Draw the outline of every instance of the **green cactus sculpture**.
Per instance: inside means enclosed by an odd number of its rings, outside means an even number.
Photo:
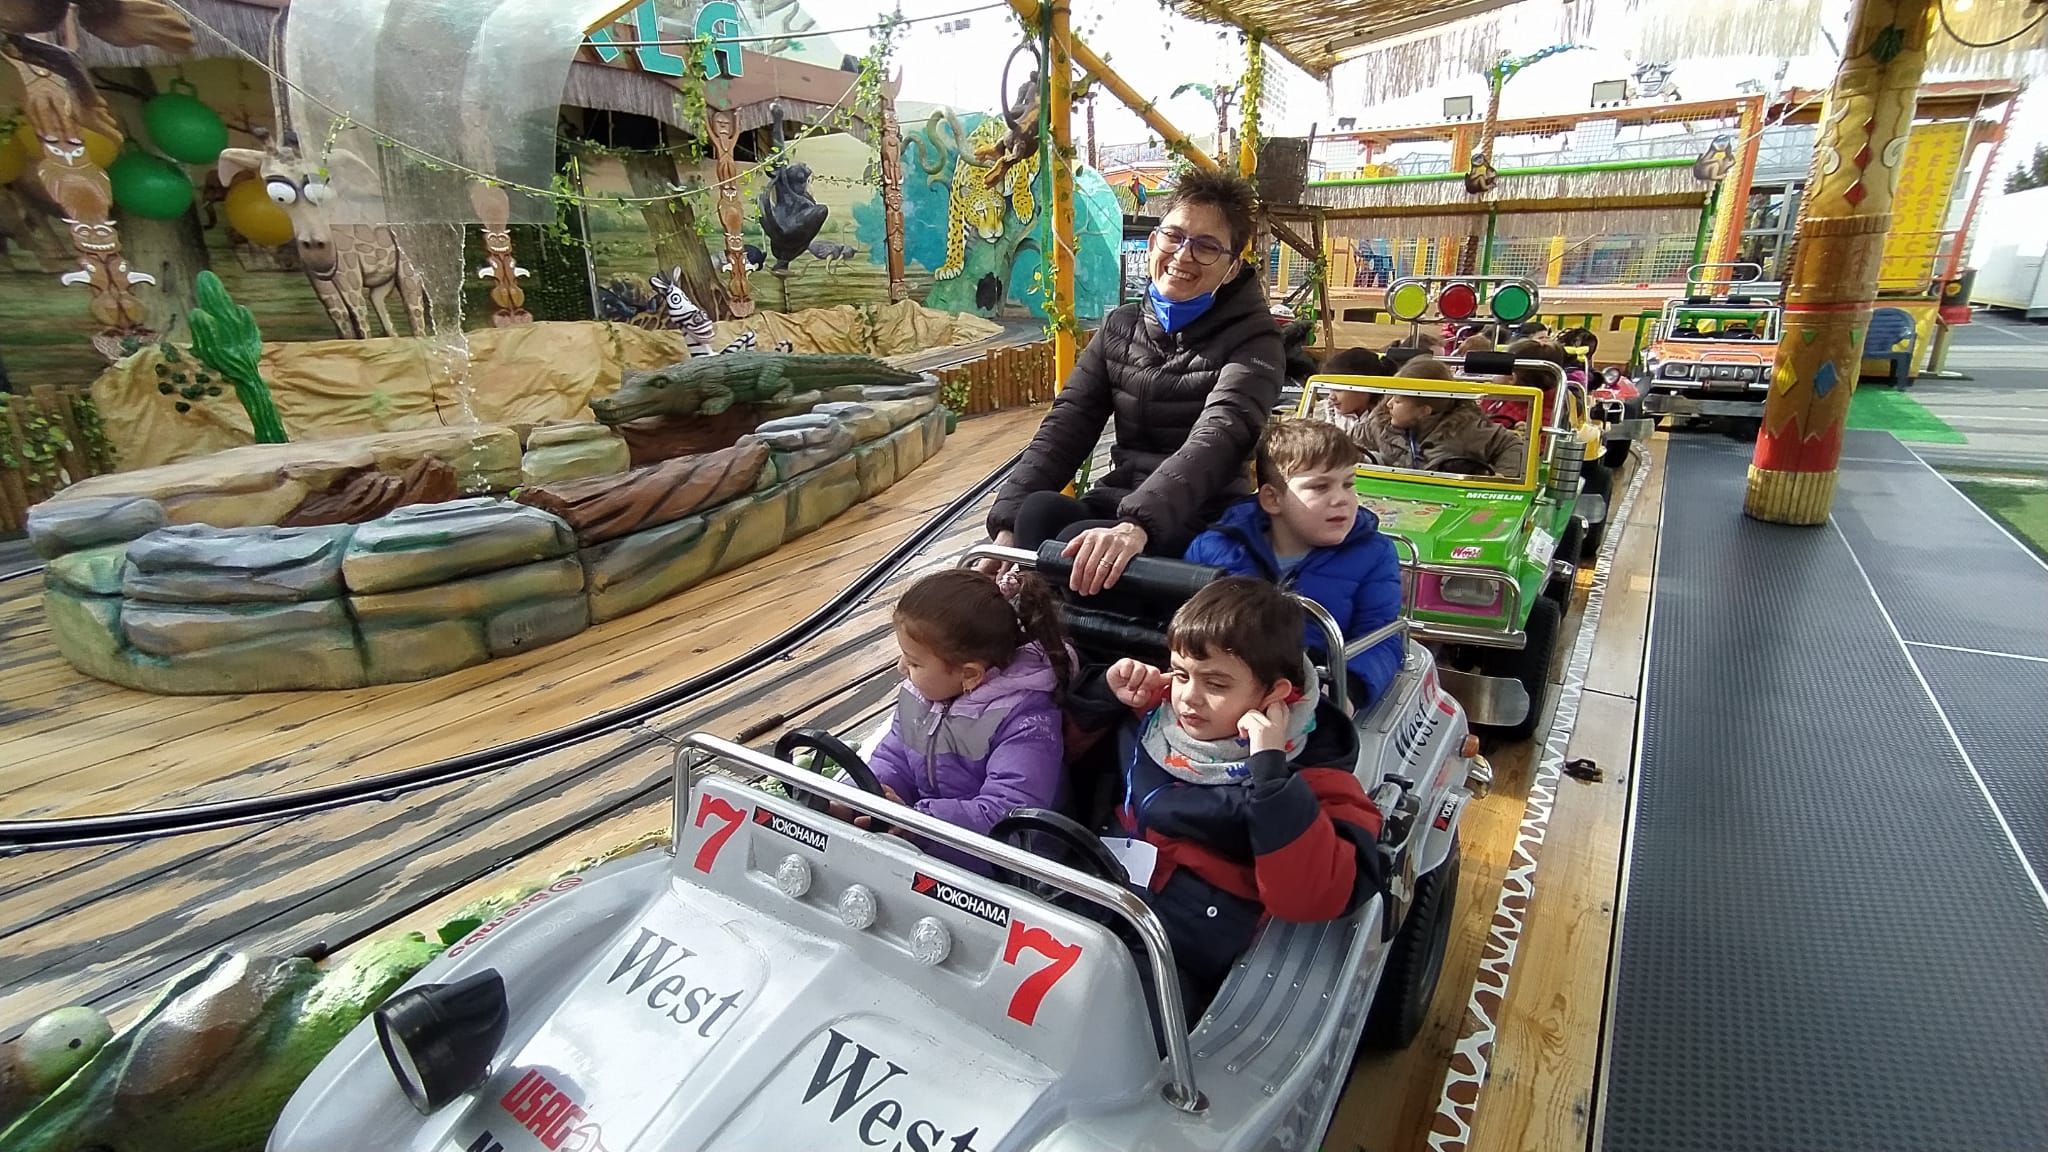
[[[250,309],[234,304],[219,278],[212,271],[201,271],[196,282],[198,305],[189,318],[193,352],[201,361],[231,383],[251,421],[257,443],[283,443],[288,441],[267,385],[257,372],[262,340]]]

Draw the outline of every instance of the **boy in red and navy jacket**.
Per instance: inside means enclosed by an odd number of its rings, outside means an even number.
[[[1381,889],[1383,864],[1375,846],[1382,819],[1354,773],[1358,745],[1350,720],[1321,700],[1315,673],[1304,655],[1304,613],[1293,599],[1270,582],[1234,576],[1212,582],[1180,608],[1169,628],[1170,669],[1163,671],[1128,658],[1112,666],[1091,694],[1110,693],[1129,713],[1117,740],[1123,797],[1107,842],[1162,920],[1173,946],[1190,1023],[1209,1002],[1268,915],[1293,922],[1323,922],[1352,913]]]

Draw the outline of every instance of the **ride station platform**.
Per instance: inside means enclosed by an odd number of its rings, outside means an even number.
[[[1691,436],[1669,441],[1661,538],[1594,1141],[1605,1152],[1729,1149],[2040,1149],[2048,1146],[2048,891],[2048,568],[1887,433],[1848,433],[1832,521],[1823,529],[1765,525],[1741,514],[1749,446]]]

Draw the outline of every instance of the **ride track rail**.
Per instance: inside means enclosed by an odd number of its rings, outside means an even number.
[[[796,624],[731,660],[642,698],[549,731],[426,764],[343,783],[278,794],[116,814],[27,821],[0,821],[0,857],[150,840],[304,816],[370,801],[384,801],[522,763],[625,728],[758,672],[841,622],[927,548],[943,538],[963,515],[988,496],[1022,458],[1021,450],[957,496],[882,557],[878,563]],[[783,713],[752,725],[742,739],[757,738],[880,674],[873,670],[856,676]],[[676,738],[651,727],[607,754],[609,760]],[[0,575],[2,581],[42,572],[40,567]]]

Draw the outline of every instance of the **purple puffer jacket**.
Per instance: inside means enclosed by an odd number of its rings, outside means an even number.
[[[1022,807],[1059,807],[1065,800],[1063,725],[1055,694],[1057,679],[1052,666],[1037,643],[1020,647],[1015,657],[974,689],[950,701],[935,703],[924,698],[906,679],[899,689],[894,725],[875,750],[870,763],[880,782],[895,790],[906,805],[951,824],[984,834],[1011,810]],[[987,867],[947,851],[940,853],[986,873]]]

